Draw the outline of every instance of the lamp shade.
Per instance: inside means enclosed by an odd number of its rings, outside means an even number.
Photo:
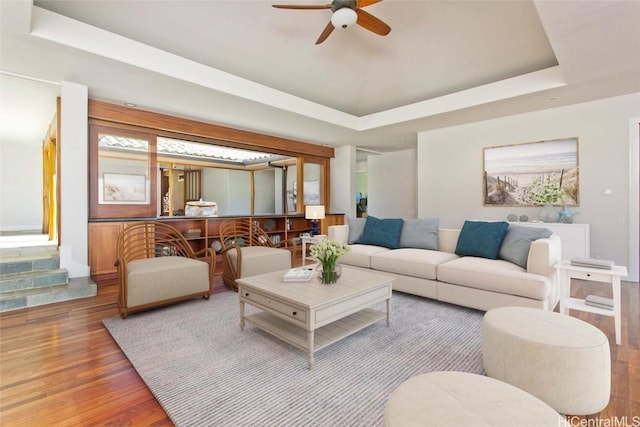
[[[331,21],[332,25],[336,28],[346,28],[356,22],[358,18],[357,13],[352,9],[348,7],[344,7],[335,11],[331,17]]]
[[[305,218],[314,220],[323,219],[325,218],[325,210],[323,205],[307,205],[305,208]]]

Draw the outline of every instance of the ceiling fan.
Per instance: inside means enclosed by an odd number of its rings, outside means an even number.
[[[333,13],[331,19],[315,43],[319,44],[326,40],[335,28],[346,28],[355,23],[372,32],[382,36],[389,34],[391,28],[385,23],[376,17],[365,11],[362,8],[379,2],[383,0],[333,0],[331,4],[319,5],[271,5],[275,8],[286,9],[309,10],[324,9],[331,9]]]

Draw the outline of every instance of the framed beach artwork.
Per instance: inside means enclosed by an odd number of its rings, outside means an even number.
[[[103,175],[100,202],[103,203],[123,204],[138,203],[149,203],[149,197],[147,189],[147,181],[145,175],[104,173]]]
[[[484,147],[483,160],[483,198],[485,206],[538,206],[549,203],[557,205],[579,206],[578,137],[504,146]]]

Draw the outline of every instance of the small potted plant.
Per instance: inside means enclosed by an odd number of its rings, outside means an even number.
[[[318,278],[322,284],[335,284],[341,275],[341,268],[337,261],[339,257],[349,252],[350,248],[346,245],[336,240],[322,239],[312,246],[310,250],[311,256],[317,259],[319,263],[317,268],[318,274]]]

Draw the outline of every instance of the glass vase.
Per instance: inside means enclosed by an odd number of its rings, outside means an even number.
[[[557,222],[559,214],[557,210],[553,206],[551,203],[545,203],[542,207],[538,213],[538,217],[542,222],[550,223]]]
[[[332,266],[325,266],[319,262],[316,268],[317,276],[318,280],[323,284],[335,284],[338,280],[342,274],[342,270],[341,265],[337,263]]]

